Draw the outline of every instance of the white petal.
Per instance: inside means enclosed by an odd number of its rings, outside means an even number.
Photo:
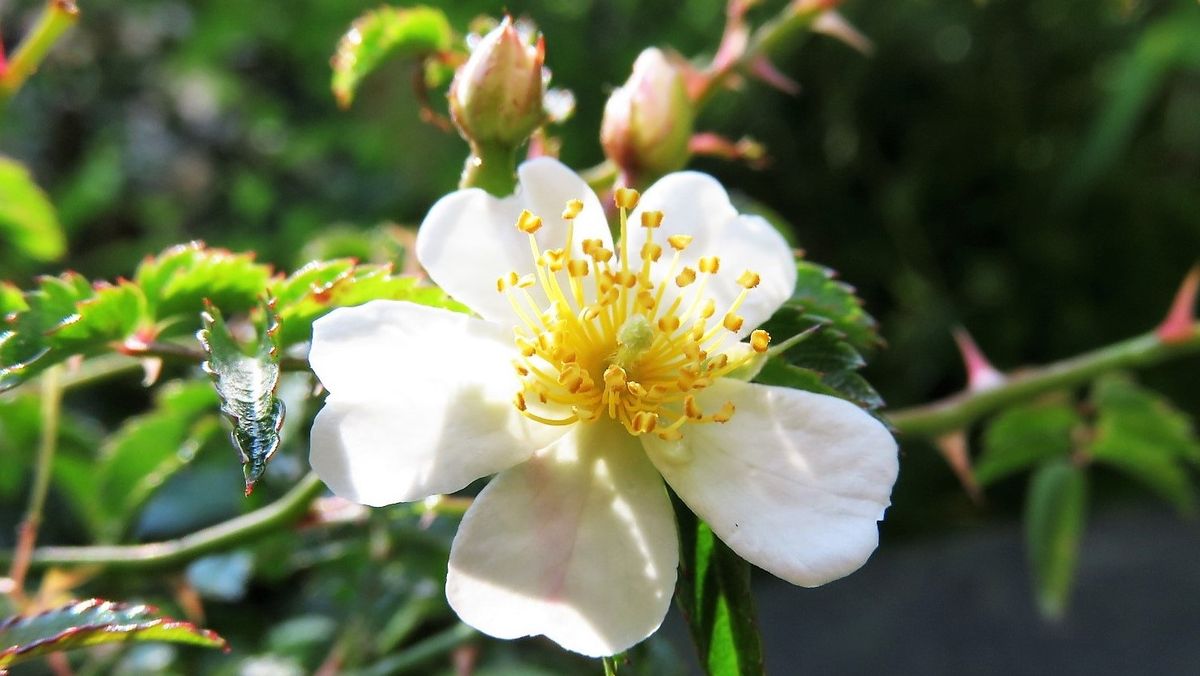
[[[416,245],[416,256],[437,285],[486,319],[513,325],[517,321],[506,296],[496,291],[496,279],[515,271],[521,276],[535,269],[527,235],[517,230],[514,223],[525,208],[543,219],[543,226],[535,236],[541,249],[562,248],[566,245],[567,225],[561,216],[568,199],[581,199],[585,205],[575,222],[574,247],[577,256],[581,256],[580,242],[585,238],[600,238],[611,248],[611,238],[599,200],[583,180],[566,166],[551,158],[539,158],[522,164],[518,171],[520,183],[516,194],[498,199],[479,189],[459,190],[444,197],[433,206],[419,229]],[[538,287],[529,289],[538,303],[544,306],[546,299]]]
[[[796,585],[817,586],[858,570],[878,544],[877,521],[882,519],[899,468],[895,440],[881,423],[851,403],[833,397],[789,389],[721,379],[697,397],[702,408],[713,411],[726,401],[734,402],[737,410],[727,424],[687,425],[681,442],[664,442],[648,434],[643,439],[651,460],[685,503],[712,527],[714,533],[743,558]]]
[[[310,464],[335,494],[360,503],[377,506],[458,490],[473,480],[513,466],[561,436],[562,429],[530,422],[516,411],[511,398],[520,387],[511,363],[517,352],[503,327],[465,315],[398,301],[374,301],[359,307],[338,309],[315,322],[309,363],[330,393],[312,428]]]
[[[673,513],[664,486],[636,440],[617,425],[604,421],[579,426],[550,448],[521,465],[500,474],[481,493],[464,518],[452,547],[447,582],[447,599],[463,621],[485,633],[502,639],[543,634],[566,649],[592,656],[613,655],[643,640],[659,627],[668,608],[676,581],[677,543]]]
[[[647,189],[629,220],[630,255],[636,257],[646,239],[647,230],[640,226],[643,211],[661,211],[665,215],[661,227],[654,231],[653,238],[667,250],[653,268],[656,276],[666,274],[672,251],[666,244],[667,236],[678,234],[693,236],[693,241],[680,257],[681,264],[694,267],[701,256],[719,256],[721,269],[708,283],[704,294],[714,299],[718,318],[722,316],[743,289],[735,280],[748,269],[761,275],[760,285],[751,291],[737,313],[746,320],[738,337],[744,336],[768,319],[792,294],[796,283],[795,255],[782,236],[765,220],[758,216],[738,215],[723,187],[713,177],[695,172],[679,172],[666,176]],[[683,291],[684,295],[698,287],[694,284]]]

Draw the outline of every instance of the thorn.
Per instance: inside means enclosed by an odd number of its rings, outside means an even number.
[[[961,327],[956,327],[953,332],[954,339],[962,356],[967,375],[967,390],[972,391],[982,391],[991,389],[1002,384],[1005,380],[1004,374],[995,369],[974,341],[967,330]]]
[[[1191,338],[1196,332],[1196,315],[1195,310],[1198,293],[1200,289],[1200,264],[1193,266],[1181,284],[1175,296],[1167,315],[1155,330],[1156,334],[1163,343],[1170,344],[1182,342]]]
[[[751,167],[757,169],[761,168],[769,162],[765,147],[760,143],[748,137],[744,137],[736,142],[714,133],[703,132],[693,135],[689,141],[689,151],[693,154],[714,157],[734,161],[743,161]]]
[[[163,365],[163,359],[156,357],[147,357],[140,361],[143,371],[143,378],[142,383],[143,387],[151,387],[157,382],[161,374]]]
[[[871,40],[846,20],[840,13],[831,10],[823,13],[815,19],[812,25],[813,32],[831,37],[854,49],[864,55],[869,56],[874,52],[874,46]]]
[[[938,437],[935,441],[937,448],[957,478],[970,499],[977,505],[982,504],[983,500],[982,492],[975,478],[969,452],[968,440],[965,430],[960,429]]]
[[[799,83],[779,71],[766,56],[758,56],[750,65],[750,71],[757,78],[771,86],[790,95],[797,95],[801,89]]]

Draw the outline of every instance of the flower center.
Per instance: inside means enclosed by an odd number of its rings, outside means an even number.
[[[735,414],[732,402],[726,402],[714,411],[702,411],[695,394],[766,351],[771,337],[762,329],[752,332],[748,350],[731,350],[727,344],[741,329],[745,320],[736,314],[749,292],[759,284],[759,274],[746,270],[736,280],[743,289],[717,322],[715,301],[704,293],[709,279],[720,272],[719,257],[701,257],[694,267],[680,265],[681,254],[691,244],[691,236],[672,235],[665,242],[674,251],[666,273],[656,281],[650,273],[665,249],[653,239],[664,218],[661,212],[643,212],[640,224],[647,232],[636,267],[629,257],[628,214],[640,196],[632,189],[616,190],[621,230],[619,259],[596,238],[581,241],[584,258],[574,257],[574,220],[584,206],[577,199],[569,202],[562,216],[569,224],[564,248],[541,250],[534,236],[543,220],[528,211],[522,213],[515,226],[528,235],[536,272],[522,277],[514,271],[496,281],[498,291],[506,295],[522,323],[515,329],[515,340],[521,356],[514,364],[523,387],[514,397],[515,407],[532,420],[557,425],[596,421],[607,414],[635,435],[654,433],[666,440],[678,440],[686,423],[725,423]],[[532,410],[534,401],[570,413],[564,418],[546,417]],[[528,290],[539,286],[549,303],[541,305]]]

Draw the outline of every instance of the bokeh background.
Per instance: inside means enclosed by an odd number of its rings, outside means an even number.
[[[795,97],[754,82],[720,96],[698,121],[698,128],[763,141],[773,161],[763,170],[711,159],[693,163],[782,215],[811,259],[832,267],[859,289],[888,343],[865,372],[893,408],[928,401],[961,388],[964,375],[949,330],[965,325],[996,364],[1006,368],[1058,359],[1147,330],[1161,318],[1179,281],[1200,255],[1200,6],[1193,0],[848,0],[842,13],[874,41],[870,58],[827,38],[813,37],[776,54],[778,66],[804,87]],[[291,269],[315,257],[349,254],[382,260],[402,256],[404,239],[393,226],[414,226],[437,197],[454,187],[466,152],[461,139],[419,122],[407,66],[394,63],[372,76],[349,111],[338,110],[329,91],[329,56],[352,19],[379,2],[298,0],[81,0],[82,20],[4,114],[0,151],[26,162],[57,205],[70,237],[70,254],[61,264],[38,268],[0,249],[0,276],[27,285],[32,275],[68,267],[98,279],[128,275],[143,255],[197,237]],[[768,664],[771,673],[1187,673],[1200,662],[1200,541],[1195,526],[1130,483],[1097,473],[1074,607],[1060,624],[1040,620],[1031,597],[1018,524],[1024,480],[1002,481],[980,506],[970,502],[932,447],[909,440],[880,552],[859,575],[811,592],[760,579]],[[564,161],[581,169],[602,160],[597,133],[604,100],[645,45],[670,46],[689,56],[713,51],[725,18],[720,0],[512,0],[503,6],[542,28],[555,84],[574,90],[576,116],[560,129]],[[322,621],[363,600],[369,559],[350,557],[344,566],[361,577],[340,581],[292,561],[288,569],[255,568],[238,594],[207,603],[208,623],[232,639],[237,653],[289,655],[308,670],[324,649],[270,629],[289,616],[321,638],[334,631]],[[217,450],[208,477],[183,486],[140,523],[140,536],[161,538],[240,510],[240,496],[210,497],[238,468]],[[149,398],[133,378],[73,403],[99,429],[145,406]],[[1200,406],[1195,357],[1144,372],[1138,377],[1193,414]],[[162,648],[143,651],[165,671],[245,673],[241,662]],[[41,3],[0,1],[0,25],[6,46],[14,44]],[[681,627],[647,650],[663,664],[691,658]],[[501,11],[498,4],[466,0],[442,7],[461,31],[476,15]],[[278,487],[303,466],[304,448],[292,447],[278,462]],[[49,524],[46,541],[69,542],[78,532],[66,516]],[[16,522],[21,501],[0,508],[0,523]],[[545,669],[571,671],[584,665],[550,660]],[[311,543],[314,561],[340,556]]]

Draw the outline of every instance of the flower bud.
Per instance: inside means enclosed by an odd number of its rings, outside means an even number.
[[[510,18],[506,17],[499,26],[480,39],[467,61],[456,73],[449,92],[450,110],[455,123],[466,140],[474,145],[519,146],[546,120],[543,105],[543,78],[544,46],[540,36],[535,44],[531,44],[518,33]]]
[[[688,95],[683,75],[660,49],[648,48],[642,52],[634,63],[632,75],[625,85],[614,91],[606,104],[601,129],[601,140],[606,156],[620,167],[630,184],[646,182],[682,167],[689,157],[688,145],[693,129],[694,110]]]

